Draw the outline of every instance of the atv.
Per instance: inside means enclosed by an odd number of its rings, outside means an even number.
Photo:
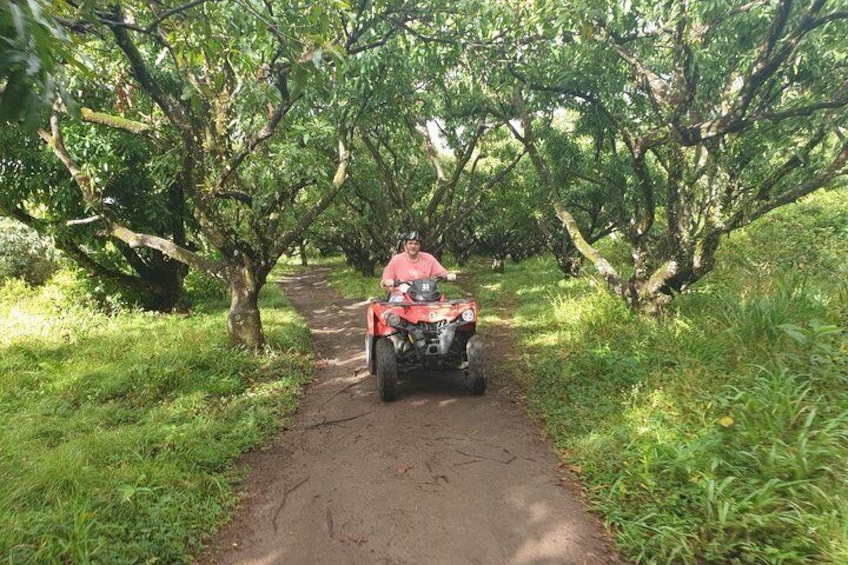
[[[387,300],[372,300],[367,309],[366,356],[369,372],[376,376],[379,395],[384,402],[397,398],[398,373],[420,368],[433,369],[460,369],[464,371],[464,382],[472,394],[479,395],[485,391],[487,380],[484,342],[476,332],[476,323],[478,319],[478,306],[473,298],[447,300],[438,288],[438,282],[445,280],[443,277],[394,282],[401,292],[401,300],[397,302]]]

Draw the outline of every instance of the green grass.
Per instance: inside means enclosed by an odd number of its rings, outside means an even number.
[[[715,271],[675,302],[667,318],[657,322],[634,316],[591,275],[563,281],[552,260],[539,258],[508,265],[505,274],[491,273],[482,259],[462,268],[457,286],[445,286],[450,295],[472,290],[483,307],[482,325],[510,321],[521,352],[515,374],[524,374],[529,408],[543,419],[548,433],[585,487],[588,501],[613,530],[620,549],[631,561],[648,564],[840,564],[848,562],[848,342],[848,200],[844,192],[825,192],[775,213],[726,240]],[[232,511],[242,470],[236,465],[239,454],[262,444],[285,423],[311,370],[308,332],[271,283],[262,295],[263,320],[270,346],[260,357],[229,348],[224,334],[226,301],[202,302],[185,316],[163,316],[116,310],[111,317],[93,312],[73,281],[60,278],[37,292],[15,282],[0,290],[0,516],[0,563],[187,563]],[[333,286],[348,297],[380,297],[378,277],[364,279],[331,258]],[[277,269],[281,274],[301,268],[292,262]]]
[[[624,556],[643,564],[837,564],[848,563],[848,348],[845,330],[848,326],[848,195],[827,191],[775,213],[730,238],[722,249],[716,270],[688,294],[677,298],[667,318],[656,322],[635,316],[591,274],[563,281],[552,260],[543,257],[508,265],[505,274],[491,273],[482,259],[465,268],[474,278],[473,290],[483,305],[483,326],[492,312],[513,309],[511,322],[523,356],[515,374],[530,374],[526,387],[530,409],[542,418],[550,436],[584,486],[590,504],[608,523]],[[348,285],[351,278],[340,272],[338,288]]]
[[[531,406],[544,418],[548,431],[571,465],[578,469],[592,503],[616,532],[618,544],[627,556],[641,563],[846,563],[848,508],[848,373],[845,366],[846,329],[844,258],[848,256],[848,232],[844,230],[848,201],[843,193],[825,193],[773,216],[737,235],[722,252],[717,270],[690,295],[679,298],[667,319],[657,322],[635,317],[589,277],[545,285],[546,300],[521,301],[521,293],[539,294],[538,285],[520,287],[516,322],[523,345],[532,356]],[[501,285],[508,290],[528,279],[523,265],[512,266]]]
[[[228,347],[226,332],[226,307],[219,303],[206,304],[187,315],[156,315],[129,311],[110,316],[94,313],[78,300],[67,300],[61,289],[68,281],[34,291],[13,282],[0,292],[0,424],[0,563],[188,563],[210,534],[226,521],[236,501],[236,487],[244,472],[236,463],[240,454],[262,444],[285,424],[311,371],[310,344],[307,330],[271,283],[264,290],[260,301],[269,348],[257,356]]]

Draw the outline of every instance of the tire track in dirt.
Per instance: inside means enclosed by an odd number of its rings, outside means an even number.
[[[289,430],[281,433],[267,449],[247,455],[244,462],[253,470],[245,486],[246,495],[234,521],[222,531],[201,563],[236,564],[417,564],[604,565],[623,562],[610,549],[608,538],[597,520],[585,510],[578,489],[560,467],[559,459],[508,391],[509,377],[498,357],[511,348],[487,342],[492,367],[488,392],[474,397],[463,388],[459,372],[401,375],[398,401],[383,404],[377,397],[375,379],[366,371],[364,353],[364,303],[340,298],[326,283],[327,268],[317,268],[281,280],[283,290],[309,324],[316,352],[316,373]],[[508,330],[500,327],[488,335],[485,325],[479,331],[488,340],[509,340]]]

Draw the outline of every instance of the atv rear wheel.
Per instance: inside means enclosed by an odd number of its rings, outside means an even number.
[[[474,335],[468,339],[466,346],[466,352],[468,364],[465,375],[465,381],[466,385],[472,394],[479,395],[485,392],[487,381],[487,368],[484,341],[480,335]]]
[[[397,360],[393,343],[387,338],[381,338],[377,340],[375,348],[375,360],[378,392],[381,400],[386,401],[396,400],[398,375]]]

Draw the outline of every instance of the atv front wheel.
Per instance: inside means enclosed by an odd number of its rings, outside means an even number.
[[[375,358],[378,392],[382,401],[391,401],[396,399],[397,393],[397,386],[398,376],[397,361],[393,343],[387,338],[381,338],[377,340],[375,348]]]
[[[368,371],[372,375],[376,375],[376,365],[374,349],[374,344],[376,339],[371,336],[366,336],[366,346],[365,350],[366,354],[366,363]]]
[[[475,395],[479,395],[485,392],[487,381],[487,370],[486,363],[485,348],[483,340],[481,336],[474,334],[468,341],[466,345],[466,352],[468,364],[465,376],[465,382],[471,393]]]

